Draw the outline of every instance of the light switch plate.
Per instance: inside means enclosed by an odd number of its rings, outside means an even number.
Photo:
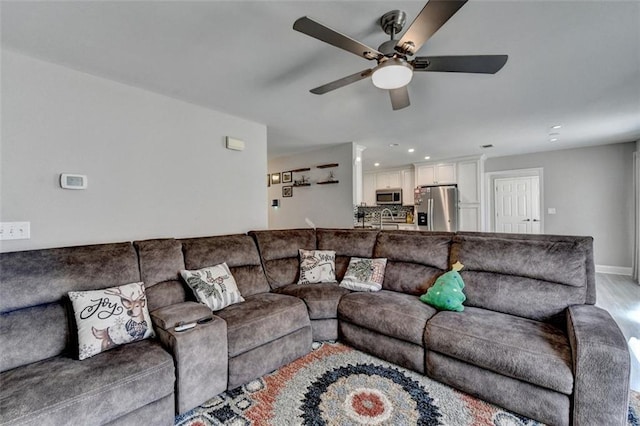
[[[9,240],[30,239],[30,222],[0,222],[0,240]]]
[[[552,215],[556,214],[556,208],[548,208],[548,214]]]

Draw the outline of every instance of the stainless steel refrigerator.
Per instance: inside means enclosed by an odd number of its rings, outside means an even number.
[[[416,222],[420,230],[454,232],[458,230],[458,190],[456,185],[442,185],[438,186],[422,186],[415,189],[415,196]]]

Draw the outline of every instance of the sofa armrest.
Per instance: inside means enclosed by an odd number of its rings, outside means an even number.
[[[567,308],[567,329],[573,356],[574,392],[573,425],[595,424],[610,425],[625,425],[627,417],[630,369],[630,353],[623,334],[608,312],[592,305],[577,305]]]
[[[223,319],[213,315],[210,309],[204,305],[193,302],[185,302],[157,309],[150,313],[158,337],[163,346],[173,355],[176,372],[175,392],[176,402],[175,406],[177,414],[183,413],[199,405],[209,399],[226,390],[228,382],[228,357],[227,324]],[[182,331],[175,331],[175,325],[197,322],[195,327]]]
[[[189,301],[163,307],[150,312],[153,325],[164,330],[169,330],[180,324],[184,324],[206,320],[213,317],[212,311],[206,305]]]

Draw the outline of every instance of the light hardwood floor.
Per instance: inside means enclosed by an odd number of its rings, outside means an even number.
[[[622,331],[629,345],[631,353],[631,388],[640,392],[640,285],[634,283],[630,276],[607,274],[602,274],[598,273],[596,276],[596,306],[600,307],[608,311],[612,316]]]

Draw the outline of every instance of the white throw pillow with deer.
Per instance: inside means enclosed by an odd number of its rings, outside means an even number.
[[[101,290],[74,292],[69,292],[68,294],[73,306],[74,314],[78,333],[79,359],[82,360],[117,346],[155,336],[147,307],[144,283],[138,282]]]
[[[211,267],[207,267],[199,270],[183,270],[179,272],[187,284],[193,291],[198,301],[206,305],[213,311],[218,311],[229,305],[246,301],[238,290],[236,282],[225,262]]]

